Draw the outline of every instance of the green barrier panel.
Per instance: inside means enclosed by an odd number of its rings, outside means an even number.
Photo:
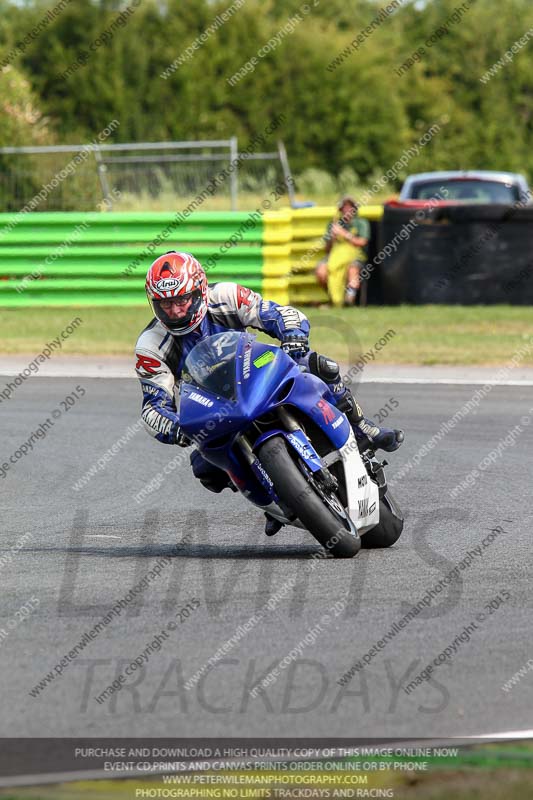
[[[182,220],[179,213],[115,213],[37,212],[21,214],[0,214],[0,306],[84,304],[127,304],[144,302],[144,279],[148,266],[159,255],[172,248],[190,251],[206,266],[210,281],[239,281],[261,292],[263,259],[261,245],[263,234],[263,220],[258,214],[246,212],[197,212]],[[33,273],[41,273],[36,279],[26,278]]]
[[[263,238],[263,221],[257,214],[248,212],[198,212],[181,221],[176,213],[142,212],[129,213],[115,212],[102,213],[96,212],[83,213],[71,212],[29,212],[24,214],[0,213],[0,246],[20,243],[31,244],[67,243],[73,238],[78,243],[109,243],[136,242],[148,245],[160,236],[162,241],[157,247],[174,246],[179,242],[181,248],[185,243],[204,242],[218,242],[222,244],[233,235],[238,236],[238,242],[261,242]]]
[[[118,291],[125,290],[140,290],[144,295],[145,285],[144,279],[126,279],[122,280],[110,279],[101,279],[79,278],[70,280],[44,280],[34,281],[30,283],[25,291],[33,294],[38,293],[47,293],[59,291],[81,291],[86,289],[91,290],[105,291],[111,289]],[[0,282],[0,295],[18,294],[8,282]],[[255,284],[256,290],[261,286],[262,277],[256,277],[249,280]]]
[[[93,293],[86,291],[82,295],[74,293],[59,294],[52,297],[39,295],[30,297],[18,296],[14,298],[1,298],[0,303],[1,307],[8,308],[53,307],[77,307],[81,308],[85,306],[110,306],[114,307],[125,306],[142,306],[146,304],[146,295],[137,293],[131,294],[116,294],[109,291],[105,293]]]
[[[121,213],[33,212],[22,214],[0,213],[0,306],[48,305],[135,304],[144,302],[144,277],[147,268],[157,256],[172,248],[191,251],[205,265],[209,281],[238,281],[282,304],[316,302],[326,299],[325,293],[318,286],[314,277],[314,265],[320,256],[320,237],[334,210],[328,207],[265,213],[262,217],[256,212],[197,212],[182,220],[179,213],[141,212]],[[41,273],[42,277],[22,281],[33,272]],[[377,207],[369,211],[378,216],[383,210]]]
[[[132,270],[129,266],[141,255],[138,246],[129,247],[77,246],[72,245],[59,251],[42,246],[28,247],[0,247],[0,277],[18,277],[37,272],[47,276],[106,275],[117,278],[130,276],[144,277],[148,266],[156,255],[146,257]],[[191,249],[193,253],[206,267],[206,271],[213,274],[213,280],[217,280],[221,274],[261,274],[263,259],[261,247],[238,246],[222,254],[211,246],[198,246]],[[214,260],[211,267],[208,262],[210,258]]]
[[[23,293],[17,293],[10,282],[0,281],[0,306],[7,307],[73,305],[79,306],[88,305],[144,305],[146,301],[143,279],[136,278],[123,280],[109,279],[36,280],[31,282]],[[252,277],[246,281],[248,287],[256,291],[261,291],[262,279],[258,277]]]

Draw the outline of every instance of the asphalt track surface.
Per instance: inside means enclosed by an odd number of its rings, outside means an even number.
[[[1,736],[286,736],[429,737],[462,736],[531,728],[531,671],[507,693],[500,687],[531,658],[532,604],[530,581],[532,513],[531,492],[532,420],[473,485],[453,500],[448,493],[533,407],[533,387],[497,386],[404,477],[395,481],[394,492],[406,515],[405,532],[390,550],[364,551],[354,560],[311,559],[320,549],[309,534],[287,527],[271,540],[263,536],[263,514],[234,493],[209,494],[193,478],[186,460],[139,504],[133,498],[179,451],[159,444],[140,429],[79,492],[71,487],[139,417],[140,394],[136,381],[81,378],[39,378],[26,381],[0,409],[2,421],[1,465],[78,384],[87,391],[1,480],[0,583],[0,665],[2,677]],[[399,453],[388,456],[391,479],[477,389],[472,385],[363,384],[357,395],[370,416],[392,397],[400,403],[390,421],[406,430],[406,441]],[[433,604],[397,633],[344,688],[336,682],[395,623],[498,525],[505,529],[434,599]],[[171,562],[36,698],[28,694],[108,611],[165,556]],[[142,652],[194,596],[200,603],[120,691],[101,704],[94,699]],[[215,668],[187,692],[183,684],[280,588],[296,578],[285,598],[228,651]],[[403,688],[482,612],[487,616],[468,642],[461,642],[454,657],[408,695]],[[253,699],[249,689],[299,644],[326,612],[331,616],[312,644],[305,645],[264,693]],[[511,595],[490,614],[488,602]],[[336,618],[331,610],[338,600],[346,607]]]

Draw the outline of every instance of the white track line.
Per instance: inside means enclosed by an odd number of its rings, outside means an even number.
[[[483,734],[479,736],[469,737],[468,738],[478,739],[479,738],[493,741],[498,740],[510,740],[533,739],[533,728],[520,731],[507,731],[487,734]]]
[[[470,378],[436,377],[421,378],[413,377],[361,376],[361,383],[368,384],[373,383],[377,384],[432,385],[482,386],[486,384],[494,386],[517,387],[533,387],[533,379],[523,379],[492,381],[488,378]],[[135,380],[136,376],[133,371],[120,374],[99,370],[89,369],[74,369],[72,372],[49,370],[44,374],[31,375],[32,378],[95,379],[128,380]],[[13,379],[15,376],[12,369],[0,368],[0,376]]]
[[[525,379],[521,380],[493,381],[481,379],[437,378],[417,378],[389,377],[371,377],[367,378],[363,378],[362,383],[405,384],[431,384],[456,385],[483,385],[488,384],[494,386],[533,386],[533,380]]]
[[[421,385],[480,386],[487,384],[494,386],[523,387],[533,387],[533,367],[523,366],[499,372],[497,366],[474,367],[462,366],[370,365],[353,377],[353,384]],[[58,357],[55,362],[46,362],[37,373],[26,378],[101,379],[119,379],[136,380],[133,358],[117,357],[106,359],[75,357]],[[0,376],[12,382],[27,366],[26,356],[0,356]],[[351,373],[349,365],[341,364],[341,374]],[[26,383],[26,379],[18,385]]]
[[[73,378],[89,378],[112,379],[128,379],[132,380],[137,378],[136,374],[134,370],[125,370],[121,373],[111,372],[89,368],[85,369],[79,368],[75,368],[71,371],[61,370],[47,370],[46,372],[34,374],[29,377],[34,378],[62,378],[66,379]],[[18,373],[11,368],[0,367],[0,376],[13,379]]]

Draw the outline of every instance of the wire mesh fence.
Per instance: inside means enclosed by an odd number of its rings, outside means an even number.
[[[275,187],[284,183],[288,172],[284,148],[272,153],[239,153],[236,138],[228,141],[143,143],[98,146],[93,145],[10,148],[0,148],[0,211],[36,210],[43,211],[137,210],[169,211],[183,208],[204,193],[207,186],[216,184],[212,192],[201,200],[204,210],[222,210],[252,207]]]
[[[56,152],[48,153],[22,152],[5,154],[0,151],[0,210],[17,212],[22,209],[40,211],[59,211],[75,210],[84,211],[97,210],[98,205],[102,200],[102,189],[98,177],[94,156],[80,160],[75,169],[68,169],[73,154]]]

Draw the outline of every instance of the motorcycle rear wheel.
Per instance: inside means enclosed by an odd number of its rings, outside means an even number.
[[[362,535],[361,540],[363,549],[386,548],[394,544],[399,538],[402,532],[404,523],[403,516],[396,503],[388,490],[380,502],[380,520],[377,526]],[[392,513],[391,508],[396,512]]]

